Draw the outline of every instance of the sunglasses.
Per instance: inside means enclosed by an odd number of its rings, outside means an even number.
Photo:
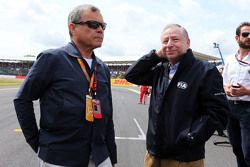
[[[249,36],[250,32],[243,32],[242,31],[241,36],[245,38]]]
[[[105,30],[106,28],[107,23],[106,25],[106,23],[102,23],[97,21],[91,20],[85,22],[84,21],[76,22],[72,22],[75,24],[82,25],[86,25],[90,28],[92,29],[96,29],[100,27],[100,25],[102,29]]]

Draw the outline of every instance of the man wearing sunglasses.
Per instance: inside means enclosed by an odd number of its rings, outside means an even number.
[[[147,85],[152,86],[151,96],[149,110],[149,117],[146,144],[147,144],[147,152],[145,158],[145,167],[204,167],[205,147],[205,142],[209,139],[216,129],[224,129],[227,121],[226,114],[229,109],[225,93],[224,93],[222,76],[214,65],[196,59],[190,47],[190,40],[186,29],[177,24],[169,24],[163,30],[161,36],[162,47],[157,51],[153,50],[141,58],[136,62],[127,70],[125,78],[130,82],[140,85]]]
[[[230,141],[231,145],[232,145],[234,154],[236,155],[238,167],[250,167],[250,22],[242,22],[236,29],[236,34],[235,38],[239,46],[239,48],[235,55],[227,59],[223,72],[224,88],[229,100],[231,111],[227,128]]]
[[[33,150],[38,153],[40,167],[60,167],[64,166],[81,167],[91,167],[95,166],[102,167],[114,167],[117,162],[117,153],[115,139],[113,120],[113,112],[109,69],[94,53],[95,48],[101,47],[103,41],[106,25],[98,8],[92,5],[80,5],[73,9],[68,16],[68,25],[71,42],[65,46],[57,49],[46,50],[39,54],[37,59],[18,92],[14,100],[14,104],[19,122],[26,140]],[[33,100],[40,99],[40,124],[38,128],[33,107]]]

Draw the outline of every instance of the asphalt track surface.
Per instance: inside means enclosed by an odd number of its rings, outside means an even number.
[[[118,163],[116,167],[143,167],[143,159],[146,151],[145,146],[145,137],[147,126],[148,115],[147,114],[148,104],[144,105],[138,104],[139,95],[138,94],[138,87],[132,88],[113,87],[112,90],[114,113],[114,120],[116,136],[116,141],[118,149]],[[34,167],[38,166],[37,156],[26,143],[17,120],[12,101],[17,91],[17,88],[5,87],[6,88],[0,87],[0,167]],[[228,144],[224,145],[216,146],[212,143],[215,141],[227,141],[227,138],[220,137],[214,134],[207,143],[206,146],[206,150],[205,167],[236,167],[236,160],[232,152],[232,148]],[[39,112],[38,101],[34,102],[37,119],[39,120]]]

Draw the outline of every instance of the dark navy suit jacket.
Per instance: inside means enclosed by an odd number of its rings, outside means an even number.
[[[24,82],[20,88],[14,100],[14,104],[19,122],[26,140],[35,152],[39,151],[38,156],[45,161],[54,164],[66,166],[83,167],[87,166],[91,153],[96,165],[104,160],[109,156],[113,164],[117,162],[117,154],[114,133],[112,99],[110,83],[110,75],[108,67],[99,59],[93,54],[93,58],[92,67],[96,67],[97,92],[96,96],[100,101],[102,109],[103,118],[90,122],[86,121],[85,116],[85,97],[88,92],[89,84],[80,66],[77,61],[77,57],[82,57],[73,43],[70,43],[61,48],[45,51],[39,54],[37,60],[30,70]],[[40,105],[40,125],[38,129],[33,108],[33,101],[39,99]],[[93,72],[93,68],[88,70],[89,73]]]

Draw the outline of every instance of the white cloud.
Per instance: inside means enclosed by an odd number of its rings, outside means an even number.
[[[237,10],[238,6],[241,10],[246,10],[247,13],[249,10],[249,8],[250,0],[236,0],[238,1],[233,0],[229,0],[230,3],[235,6],[235,10]]]
[[[218,52],[213,47],[213,41],[220,43],[222,53],[229,54],[234,53],[237,48],[234,38],[234,32],[239,23],[250,19],[246,12],[244,6],[248,6],[250,0],[243,0],[237,1],[229,0],[230,4],[225,0],[217,1],[215,8],[215,3],[211,1],[183,0],[169,2],[162,0],[153,1],[147,0],[143,1],[97,0],[87,0],[83,3],[92,3],[101,9],[104,19],[108,24],[105,35],[103,46],[96,51],[101,58],[112,57],[115,59],[136,59],[152,49],[158,49],[160,46],[160,33],[165,25],[171,23],[178,23],[187,28],[191,39],[191,46],[193,50],[207,54],[218,55]],[[14,0],[8,1],[0,0],[0,18],[1,22],[0,33],[1,37],[0,50],[0,58],[17,58],[22,55],[31,54],[36,55],[44,49],[48,49],[54,47],[59,47],[69,41],[67,25],[67,16],[70,10],[83,2],[79,0],[72,1],[48,0]],[[242,7],[236,6],[241,5]]]
[[[147,11],[143,8],[139,6],[130,5],[126,3],[121,4],[117,5],[110,8],[110,12],[112,15],[106,17],[108,20],[108,25],[105,36],[107,42],[104,42],[103,49],[106,54],[115,52],[115,56],[118,58],[122,56],[130,57],[135,59],[141,56],[150,50],[153,49],[159,48],[160,40],[160,34],[162,30],[165,25],[167,20],[172,23],[173,19],[169,16],[165,18],[163,17]],[[107,51],[111,49],[113,51]]]
[[[200,4],[193,0],[179,0],[180,8],[181,11],[187,15],[197,15],[197,13],[203,12],[202,8],[201,8]]]
[[[223,50],[222,47],[225,48],[225,44],[228,45],[226,44],[228,40],[225,37],[226,35],[224,31],[218,30],[214,30],[209,33],[205,35],[206,40],[207,38],[205,45],[207,50],[210,51],[212,52],[210,53],[214,53],[214,54],[219,56],[219,54],[217,48],[214,48],[214,44],[212,43],[217,43],[218,46],[219,44],[220,49]]]
[[[58,47],[64,45],[65,45],[66,41],[64,35],[59,32],[45,31],[41,32],[36,32],[36,35],[35,33],[33,37],[32,35],[32,41],[37,42],[39,44],[43,45],[47,47]]]

